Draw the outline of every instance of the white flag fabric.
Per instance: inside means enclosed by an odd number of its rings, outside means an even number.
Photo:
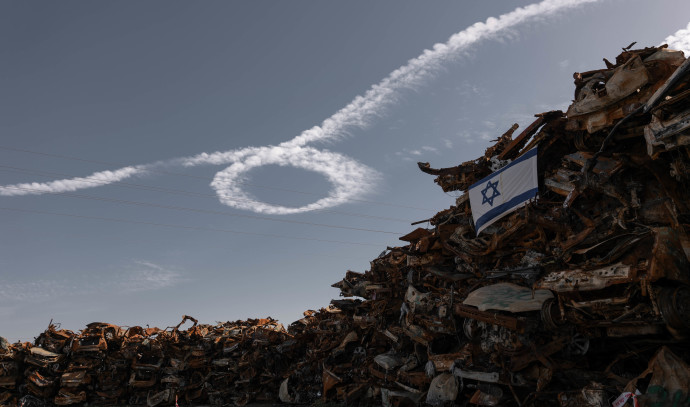
[[[473,184],[469,189],[469,198],[477,235],[484,229],[507,214],[524,205],[531,199],[536,197],[538,191],[537,148],[535,147],[505,167],[493,173],[489,176]]]

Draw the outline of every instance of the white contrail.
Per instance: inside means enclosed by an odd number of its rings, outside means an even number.
[[[688,23],[687,27],[679,30],[675,33],[667,37],[662,43],[668,44],[670,49],[673,49],[683,51],[686,57],[690,57],[690,23]]]
[[[87,177],[67,179],[45,183],[34,183],[0,186],[0,195],[9,196],[65,192],[102,185],[119,181],[162,165],[168,166],[231,165],[216,174],[211,184],[223,204],[260,213],[279,214],[291,214],[332,207],[371,191],[379,175],[375,170],[339,153],[307,146],[311,142],[332,140],[345,136],[350,127],[364,127],[374,118],[382,114],[383,110],[395,102],[397,93],[403,89],[418,86],[438,71],[442,64],[458,58],[472,46],[480,41],[499,37],[516,26],[597,0],[545,0],[541,2],[518,8],[497,18],[491,17],[451,36],[447,42],[437,44],[395,71],[327,119],[290,140],[275,146],[249,147],[221,152],[208,153],[151,164],[127,167],[114,171],[97,172]],[[310,204],[299,207],[289,207],[259,202],[241,188],[248,170],[270,164],[296,167],[321,173],[331,182],[332,188],[328,196]]]
[[[126,179],[136,174],[143,172],[144,166],[126,167],[113,171],[103,171],[94,173],[90,176],[59,180],[43,183],[23,183],[4,186],[0,187],[0,195],[6,196],[33,195],[39,195],[49,193],[59,193],[76,191],[82,189],[106,185]]]

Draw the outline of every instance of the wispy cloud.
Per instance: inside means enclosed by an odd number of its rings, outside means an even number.
[[[399,159],[401,159],[407,161],[414,161],[415,159],[414,157],[422,153],[418,151],[399,151],[395,153],[395,156]]]
[[[462,130],[457,133],[458,137],[466,143],[469,144],[475,143],[476,139],[474,134],[466,130]]]
[[[486,96],[486,90],[476,84],[470,82],[465,79],[461,84],[456,87],[456,90],[459,95],[465,98],[469,98],[482,97]]]
[[[690,57],[690,21],[686,28],[678,30],[677,32],[670,36],[666,37],[662,43],[668,44],[670,49],[680,50],[684,52],[686,57]]]
[[[413,161],[417,159],[422,156],[426,155],[429,153],[435,154],[439,154],[438,148],[430,146],[423,146],[417,149],[404,149],[395,153],[398,158],[403,159],[407,161]]]
[[[96,173],[84,178],[76,178],[43,183],[20,184],[0,186],[0,195],[9,196],[66,192],[116,182],[153,169],[161,165],[191,167],[208,164],[229,166],[216,174],[211,185],[215,190],[221,202],[229,206],[261,213],[280,214],[298,213],[331,207],[363,195],[372,190],[379,176],[376,171],[353,159],[338,153],[306,145],[310,143],[336,140],[350,134],[352,128],[362,128],[381,115],[399,99],[400,90],[416,88],[435,75],[445,63],[467,56],[471,47],[484,40],[510,40],[516,37],[515,28],[519,25],[537,20],[596,0],[545,0],[541,2],[518,8],[497,18],[491,17],[451,36],[447,42],[436,44],[391,73],[354,100],[318,125],[304,131],[293,139],[275,146],[249,147],[221,152],[205,153],[190,157]],[[247,173],[251,169],[270,164],[296,167],[321,173],[331,182],[332,188],[328,196],[310,204],[299,207],[289,207],[265,203],[257,200],[241,188]]]
[[[0,282],[0,299],[4,302],[10,303],[30,301],[45,301],[59,296],[67,291],[68,287],[61,281],[40,279],[31,281],[21,282]]]
[[[186,280],[182,277],[181,273],[147,261],[136,261],[129,269],[122,274],[121,278],[112,282],[111,285],[126,292],[136,292],[157,290],[174,286]]]
[[[497,125],[496,124],[495,122],[487,120],[486,120],[481,123],[487,128],[490,129],[495,129]]]
[[[484,131],[477,132],[480,139],[486,141],[490,141],[496,138],[497,135],[492,132]]]
[[[0,282],[0,304],[5,303],[13,304],[27,302],[43,302],[53,300],[71,293],[80,292],[94,294],[110,292],[116,292],[125,294],[146,291],[153,291],[171,287],[179,284],[188,280],[182,273],[147,261],[134,261],[133,263],[114,273],[109,273],[108,277],[100,278],[95,283],[93,279],[80,279],[67,285],[63,280],[43,279],[21,282]]]

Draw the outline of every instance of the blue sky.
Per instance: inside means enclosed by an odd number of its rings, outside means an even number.
[[[690,4],[686,1],[601,0],[550,12],[562,2],[548,3],[531,15],[528,1],[492,2],[384,2],[255,1],[251,2],[87,2],[7,1],[0,3],[0,187],[0,335],[12,340],[31,340],[53,320],[74,331],[95,320],[128,325],[171,326],[187,313],[206,323],[272,315],[288,325],[306,310],[326,306],[339,292],[329,287],[349,270],[362,271],[387,246],[401,245],[397,238],[413,229],[409,222],[424,220],[455,201],[416,168],[416,161],[429,161],[433,167],[452,166],[479,156],[491,141],[517,122],[524,129],[535,113],[566,107],[573,93],[572,72],[603,68],[603,56],[611,60],[633,40],[639,47],[657,45],[689,24]],[[407,62],[460,31],[471,44],[436,50],[412,63]],[[414,66],[407,80],[386,80],[395,69]],[[360,96],[366,101],[348,117],[335,116]],[[518,21],[494,34],[490,30],[508,25],[509,18],[486,21],[510,12]],[[309,142],[285,144],[299,136],[312,137]],[[366,92],[376,85],[374,97],[367,99]]]

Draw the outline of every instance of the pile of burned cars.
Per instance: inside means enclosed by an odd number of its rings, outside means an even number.
[[[418,404],[586,406],[615,405],[690,405],[689,341],[690,279],[690,171],[690,59],[664,46],[625,51],[603,69],[575,74],[575,98],[567,112],[553,111],[537,114],[534,122],[513,138],[518,126],[514,124],[479,158],[454,167],[435,169],[427,163],[419,163],[420,170],[433,176],[444,192],[462,191],[455,205],[422,222],[432,227],[419,228],[400,238],[408,244],[386,249],[365,273],[348,272],[343,280],[333,285],[345,296],[365,299],[355,305],[351,322],[357,339],[345,356],[339,347],[338,358],[346,367],[368,365],[369,374],[337,375],[342,392],[326,398],[352,402],[353,397],[380,397],[383,405]],[[369,388],[353,393],[364,382]]]
[[[334,285],[342,295],[327,307],[309,312],[285,329],[272,318],[204,325],[185,315],[192,327],[146,328],[93,323],[77,334],[51,326],[32,343],[0,344],[0,405],[168,405],[181,404],[243,405],[251,402],[372,404],[390,407],[421,405],[538,406],[690,406],[690,170],[690,58],[663,46],[625,50],[602,69],[575,74],[575,96],[568,110],[540,113],[519,135],[514,124],[478,159],[443,169],[419,162],[419,169],[433,176],[444,192],[460,191],[456,204],[417,224],[426,224],[399,238],[404,244],[386,248],[363,273],[349,271]]]

